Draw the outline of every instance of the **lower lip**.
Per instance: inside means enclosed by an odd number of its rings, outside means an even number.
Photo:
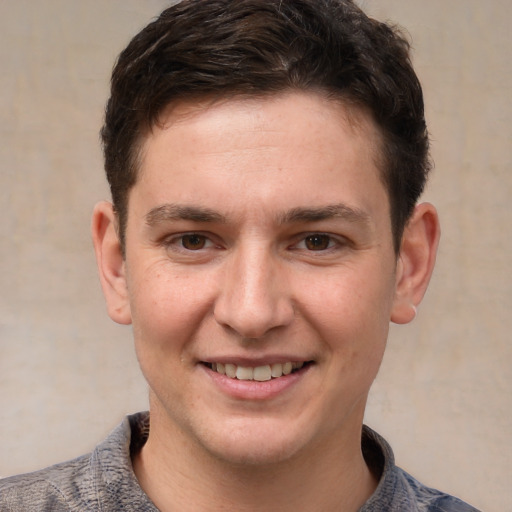
[[[303,368],[288,375],[262,382],[251,380],[239,380],[235,378],[231,378],[213,371],[205,366],[202,366],[207,374],[218,388],[225,394],[233,398],[241,400],[249,400],[258,401],[269,400],[282,394],[298,384],[307,374],[313,364],[307,364]]]

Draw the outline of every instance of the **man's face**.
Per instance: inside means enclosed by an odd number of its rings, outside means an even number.
[[[140,176],[129,197],[125,269],[138,360],[151,389],[152,416],[161,428],[178,433],[199,448],[228,461],[261,463],[281,460],[336,445],[359,431],[369,388],[375,377],[383,355],[395,292],[396,257],[393,248],[388,198],[376,167],[378,136],[372,123],[362,114],[312,94],[292,93],[261,100],[231,100],[207,106],[181,104],[168,112],[147,139],[143,149]]]

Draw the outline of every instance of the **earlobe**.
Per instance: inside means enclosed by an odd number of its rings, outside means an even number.
[[[109,316],[116,322],[122,324],[131,324],[131,317],[125,270],[125,264],[116,228],[116,217],[111,203],[101,202],[94,207],[91,230],[101,284],[106,302]]]
[[[416,207],[412,216],[404,230],[397,267],[395,295],[390,319],[395,323],[402,324],[412,321],[416,315],[416,308],[421,301],[425,293],[431,277],[435,263],[440,234],[440,227],[437,212],[434,206],[428,203],[422,203]]]

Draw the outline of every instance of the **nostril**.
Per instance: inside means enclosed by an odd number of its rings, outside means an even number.
[[[224,303],[217,304],[214,310],[214,316],[218,324],[235,333],[248,342],[256,341],[266,336],[269,332],[279,328],[287,326],[293,321],[294,315],[293,307],[283,300],[278,302],[265,304],[251,304],[236,303],[231,305]]]

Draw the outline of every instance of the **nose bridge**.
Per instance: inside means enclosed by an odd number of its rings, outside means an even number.
[[[225,270],[223,283],[215,306],[215,315],[218,322],[228,326],[244,338],[260,338],[273,328],[286,325],[293,316],[293,310],[288,293],[285,278],[279,264],[278,259],[271,248],[255,241],[240,246],[237,250],[233,251]]]

